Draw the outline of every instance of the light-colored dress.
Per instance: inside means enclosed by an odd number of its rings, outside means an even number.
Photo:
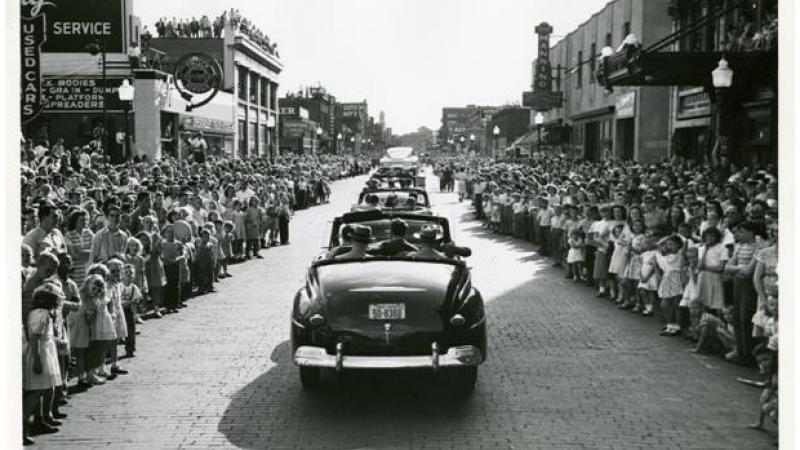
[[[704,304],[707,308],[716,309],[721,309],[724,305],[724,293],[722,281],[722,274],[705,270],[701,270],[698,275],[698,297]],[[699,260],[704,262],[704,266],[716,266],[720,264],[724,266],[724,262],[728,260],[728,253],[727,248],[721,243],[709,248],[704,245],[699,248]]]
[[[778,259],[778,250],[776,246],[771,246],[755,252],[755,256],[754,256],[757,262],[762,264],[764,268],[762,282],[764,289],[765,296],[778,296],[778,275],[777,271]],[[766,299],[758,299],[762,301]]]
[[[644,249],[647,238],[643,233],[632,238],[630,246],[630,254],[623,274],[623,278],[628,279],[639,281],[642,264],[642,252]]]
[[[128,332],[122,302],[122,291],[123,287],[122,283],[116,283],[108,285],[108,294],[111,302],[110,304],[111,314],[113,319],[116,338],[118,339],[127,338]]]
[[[89,228],[85,228],[81,231],[73,230],[68,231],[64,236],[66,245],[69,253],[72,258],[72,272],[69,276],[75,281],[78,286],[81,286],[86,276],[94,235]]]
[[[23,390],[40,390],[53,388],[62,384],[58,360],[58,355],[53,333],[53,321],[49,310],[42,309],[33,309],[28,316],[28,341],[23,362]],[[34,372],[33,367],[36,356],[33,352],[33,347],[32,343],[35,338],[39,341],[38,350],[42,371],[38,375]]]
[[[614,240],[614,249],[611,258],[608,271],[609,273],[621,276],[625,271],[628,260],[628,254],[630,249],[631,239],[623,233],[623,234]]]
[[[656,262],[662,273],[661,281],[659,285],[658,292],[659,298],[665,298],[682,297],[684,290],[682,279],[685,260],[681,252],[668,255],[656,254]]]
[[[584,261],[584,242],[582,238],[578,238],[570,237],[568,241],[570,246],[569,250],[567,254],[567,263],[570,264]]]

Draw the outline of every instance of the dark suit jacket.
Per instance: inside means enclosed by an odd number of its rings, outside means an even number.
[[[393,256],[403,252],[416,252],[418,249],[414,246],[403,239],[390,240],[379,245],[375,248],[368,251],[368,253],[378,256]]]

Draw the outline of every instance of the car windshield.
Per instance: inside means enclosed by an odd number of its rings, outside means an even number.
[[[387,241],[391,239],[391,219],[380,219],[378,220],[357,222],[358,224],[368,226],[372,229],[372,233],[374,239],[373,243],[378,243],[382,241]],[[420,242],[419,233],[422,227],[426,225],[437,227],[437,239],[441,239],[444,235],[442,227],[438,224],[430,221],[409,219],[402,219],[408,224],[408,229],[405,238],[408,242],[415,243]],[[339,228],[339,237],[341,243],[343,241],[341,234],[346,224]]]

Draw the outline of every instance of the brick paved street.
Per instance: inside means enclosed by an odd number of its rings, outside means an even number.
[[[143,325],[136,359],[125,361],[130,374],[74,397],[61,433],[36,438],[38,448],[206,448],[210,447],[327,449],[350,448],[659,448],[748,449],[771,448],[775,434],[750,431],[745,426],[756,417],[759,390],[736,382],[736,376],[756,377],[755,371],[730,365],[715,357],[692,356],[684,339],[658,337],[658,321],[619,311],[607,301],[595,298],[589,288],[574,285],[538,257],[530,244],[486,233],[453,194],[431,194],[437,211],[450,217],[456,242],[473,248],[473,278],[487,301],[490,352],[472,399],[461,399],[439,392],[440,383],[427,373],[377,374],[350,374],[342,380],[326,379],[320,390],[303,392],[289,354],[288,329],[292,295],[301,284],[307,264],[324,243],[332,217],[350,207],[365,177],[335,183],[331,204],[298,212],[291,225],[292,244],[263,251],[265,259],[233,266],[234,278],[222,281],[217,293],[192,299],[189,308]]]

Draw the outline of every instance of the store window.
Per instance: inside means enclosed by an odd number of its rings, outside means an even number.
[[[268,131],[266,125],[260,125],[260,131],[259,135],[260,139],[260,154],[263,155],[268,154]]]
[[[237,84],[238,97],[243,100],[247,100],[247,69],[246,69],[238,65],[237,70],[238,75]]]

